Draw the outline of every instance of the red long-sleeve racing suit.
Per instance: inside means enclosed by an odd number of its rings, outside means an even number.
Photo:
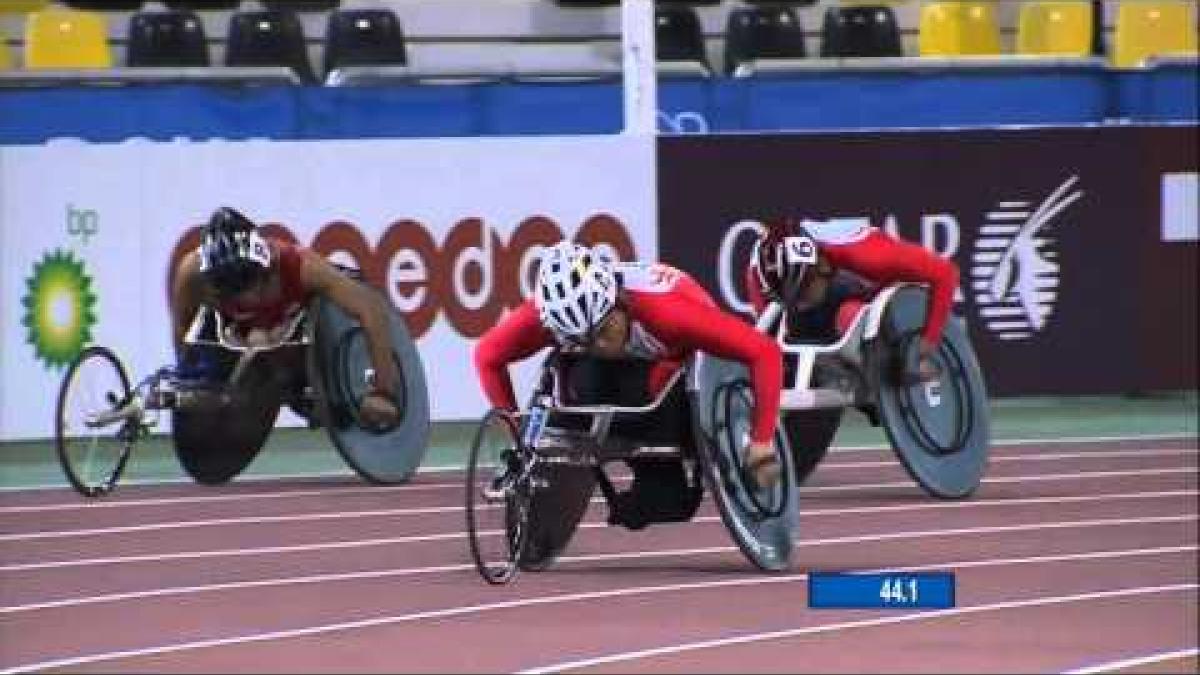
[[[803,226],[816,241],[820,252],[836,270],[849,272],[877,288],[896,282],[928,283],[930,290],[930,301],[921,337],[930,345],[936,345],[952,308],[954,293],[959,281],[958,267],[952,262],[918,245],[900,240],[860,219],[805,221]],[[767,303],[755,269],[756,261],[752,260],[745,273],[746,291],[758,316]],[[845,330],[856,309],[863,303],[866,298],[846,302],[837,314],[838,331]]]
[[[664,264],[618,263],[615,267],[630,325],[625,350],[627,356],[655,362],[647,384],[651,396],[657,394],[684,360],[697,350],[748,365],[756,402],[752,441],[771,442],[778,412],[782,374],[781,353],[777,344],[745,322],[721,310],[703,288],[683,272]],[[474,354],[475,363],[485,395],[494,407],[516,410],[516,401],[507,368],[508,364],[521,360],[554,343],[554,335],[541,325],[533,299],[527,299],[478,341]]]

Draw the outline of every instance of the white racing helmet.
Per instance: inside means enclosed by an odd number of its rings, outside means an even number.
[[[618,284],[611,264],[587,248],[565,240],[545,249],[542,254],[534,297],[541,323],[561,341],[578,342],[589,341],[594,330],[616,304]]]

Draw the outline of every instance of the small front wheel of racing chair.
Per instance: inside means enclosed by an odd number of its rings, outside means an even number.
[[[533,469],[537,456],[522,442],[520,425],[515,415],[500,409],[493,409],[484,416],[475,434],[466,474],[466,521],[471,553],[477,569],[486,582],[498,585],[510,582],[517,576],[522,556],[529,540],[529,515],[534,487]]]
[[[143,432],[141,402],[134,397],[126,370],[112,351],[102,346],[89,346],[83,350],[69,367],[61,383],[56,405],[55,428],[55,441],[57,457],[71,485],[81,494],[88,497],[95,497],[111,492],[124,471],[132,448]]]

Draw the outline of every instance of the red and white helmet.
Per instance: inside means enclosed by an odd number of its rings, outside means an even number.
[[[770,223],[754,244],[751,254],[751,265],[755,272],[762,291],[768,297],[785,300],[794,299],[810,270],[819,261],[819,252],[816,240],[798,220],[789,219],[783,221]]]
[[[543,250],[534,297],[541,323],[561,340],[576,342],[589,339],[595,329],[616,304],[618,284],[611,264],[586,247],[565,240]]]

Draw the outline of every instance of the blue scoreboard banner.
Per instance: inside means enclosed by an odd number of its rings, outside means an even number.
[[[944,572],[914,573],[828,573],[812,572],[808,580],[809,607],[816,609],[947,609],[955,606],[955,578],[952,573]]]

